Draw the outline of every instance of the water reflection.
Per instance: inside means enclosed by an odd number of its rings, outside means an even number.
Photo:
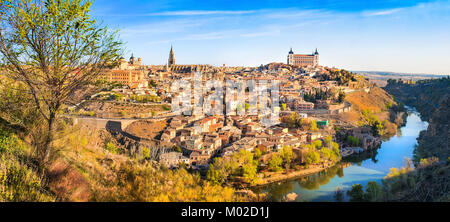
[[[320,188],[320,186],[325,185],[329,183],[331,178],[334,178],[337,174],[339,178],[344,176],[343,166],[335,166],[326,170],[308,177],[300,179],[297,184],[302,188],[309,190],[316,190]]]
[[[252,189],[256,192],[264,192],[269,196],[271,201],[280,201],[288,194],[294,192],[298,195],[297,201],[334,201],[333,196],[336,188],[350,189],[353,184],[359,183],[364,185],[371,181],[378,181],[382,180],[392,167],[400,168],[405,165],[404,157],[412,158],[414,148],[417,143],[416,139],[421,131],[426,129],[428,124],[420,119],[416,112],[410,112],[407,119],[407,125],[399,130],[399,134],[382,143],[381,147],[362,154],[346,158],[342,160],[351,164],[345,167],[338,165],[316,174],[310,176],[268,185]]]
[[[379,148],[371,150],[370,150],[360,154],[361,155],[354,155],[343,158],[343,160],[341,161],[353,163],[359,165],[357,166],[361,166],[363,162],[370,159],[373,163],[377,163],[378,161],[377,157]]]

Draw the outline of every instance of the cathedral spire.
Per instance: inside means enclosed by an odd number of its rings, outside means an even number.
[[[169,54],[168,65],[170,67],[174,65],[175,65],[175,58],[174,54],[173,47],[171,44],[171,49]]]

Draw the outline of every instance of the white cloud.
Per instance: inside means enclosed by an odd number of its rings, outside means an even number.
[[[147,16],[190,16],[209,15],[233,15],[250,14],[258,12],[257,10],[245,10],[235,11],[215,10],[187,10],[183,11],[169,11],[153,13],[147,14]]]
[[[394,9],[385,10],[379,11],[367,11],[362,13],[364,17],[365,16],[369,17],[374,16],[379,16],[390,15],[398,12],[404,9],[402,8],[396,8]]]

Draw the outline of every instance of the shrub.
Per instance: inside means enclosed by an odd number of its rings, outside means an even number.
[[[164,104],[163,106],[162,104],[162,109],[166,111],[170,111],[171,109],[172,108],[168,105]]]
[[[105,149],[109,151],[109,152],[113,154],[117,154],[118,150],[115,144],[111,142],[108,142],[105,147]]]
[[[320,162],[320,155],[317,151],[311,150],[306,154],[306,156],[305,161],[307,165],[314,164],[316,164]]]
[[[284,169],[281,166],[283,162],[283,160],[279,154],[275,154],[275,156],[274,154],[269,162],[268,161],[269,168],[271,171],[276,172],[282,171]]]
[[[26,162],[20,160],[24,158],[28,148],[25,143],[14,134],[0,129],[0,202],[44,202],[55,201],[55,198],[47,191],[42,178],[37,172],[33,170],[33,167],[28,166]]]
[[[353,185],[351,190],[347,191],[347,195],[350,196],[350,201],[355,202],[362,202],[364,199],[364,195],[363,186],[360,184],[356,184],[354,185]]]
[[[142,150],[142,157],[145,159],[150,159],[150,149],[146,147],[145,146]]]
[[[283,146],[281,152],[282,153],[280,153],[284,163],[287,165],[290,165],[293,157],[293,152],[291,147],[287,146]]]
[[[135,164],[122,164],[117,176],[112,182],[106,183],[104,187],[97,187],[93,192],[91,200],[96,201],[115,201],[138,202],[216,202],[239,201],[244,199],[236,195],[233,188],[218,186],[206,181],[202,180],[199,174],[192,174],[181,168],[177,170],[160,170],[150,164],[143,165]]]

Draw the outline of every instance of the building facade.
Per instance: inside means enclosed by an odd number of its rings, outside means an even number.
[[[122,84],[134,88],[144,88],[148,87],[148,77],[147,72],[142,65],[142,58],[135,58],[133,54],[127,62],[123,57],[120,61],[119,67],[110,70],[106,70],[100,75],[100,79],[109,82],[114,82]]]
[[[206,74],[214,70],[214,67],[210,65],[197,64],[193,65],[189,65],[175,64],[175,57],[173,48],[172,45],[169,54],[168,63],[167,63],[165,71],[170,72],[182,74],[184,73],[203,72],[205,76]]]
[[[120,84],[135,88],[135,87],[142,88],[148,87],[148,82],[146,76],[146,72],[143,70],[107,70],[109,71],[105,71],[102,75],[102,79],[109,82],[113,82],[120,83]]]
[[[299,66],[318,66],[319,64],[319,54],[317,50],[312,54],[308,55],[309,54],[294,54],[291,47],[291,49],[288,55],[287,63],[288,65]]]

